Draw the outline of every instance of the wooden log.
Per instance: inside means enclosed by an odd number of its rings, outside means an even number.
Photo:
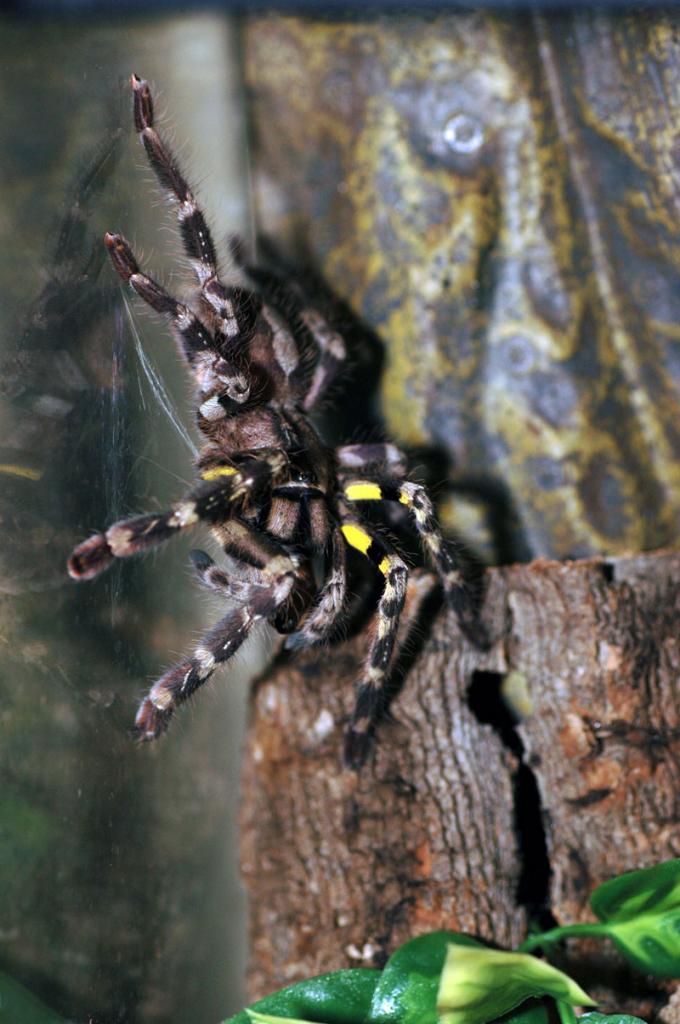
[[[612,875],[680,854],[680,740],[677,699],[680,555],[664,552],[634,558],[592,559],[569,563],[546,561],[489,570],[485,615],[494,643],[484,655],[462,639],[452,614],[439,613],[392,707],[393,721],[381,726],[375,759],[358,775],[342,770],[341,742],[364,644],[359,636],[340,647],[284,663],[256,688],[245,762],[242,861],[251,901],[252,961],[250,983],[252,997],[309,974],[354,965],[376,966],[405,938],[436,928],[456,928],[509,947],[522,940],[527,912],[542,901],[559,923],[588,920],[588,893]],[[575,943],[564,962],[610,1008],[648,1013],[662,996],[622,969],[617,954],[599,948],[589,967]],[[509,678],[524,687],[524,717],[516,733],[504,718],[498,683]]]

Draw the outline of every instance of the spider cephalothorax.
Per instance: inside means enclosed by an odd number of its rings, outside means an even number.
[[[242,644],[256,620],[265,619],[281,633],[294,633],[291,646],[319,643],[330,635],[342,614],[346,595],[345,545],[358,549],[375,565],[385,580],[346,744],[346,759],[355,766],[364,759],[383,702],[384,686],[394,656],[398,622],[406,597],[408,569],[400,555],[362,520],[355,507],[362,502],[391,501],[407,509],[465,631],[480,635],[455,555],[440,534],[428,496],[421,486],[405,479],[405,458],[392,444],[361,444],[329,449],[308,418],[346,356],[343,340],[305,299],[297,286],[279,280],[276,294],[294,322],[289,326],[274,306],[247,289],[221,283],[214,245],[204,217],[173,158],[155,130],[151,95],[147,83],[133,75],[134,121],[152,168],[175,205],[184,246],[200,285],[193,309],[175,299],[141,270],[128,243],[120,235],[106,234],[105,243],[117,272],[150,307],[166,316],[198,388],[198,426],[208,440],[198,459],[198,483],[166,513],[144,515],[122,521],[81,543],[70,556],[69,573],[77,580],[93,578],[115,559],[143,551],[200,522],[209,524],[223,551],[232,558],[227,572],[201,551],[191,557],[200,580],[230,601],[231,610],[202,640],[190,657],[171,668],[152,686],[135,719],[140,739],[154,739],[164,732],[176,707],[190,697]],[[266,288],[268,275],[246,266],[248,278]],[[320,563],[322,582],[314,572]]]

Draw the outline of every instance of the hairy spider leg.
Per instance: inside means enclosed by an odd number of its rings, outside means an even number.
[[[161,185],[169,194],[170,199],[178,204],[177,214],[184,246],[201,284],[217,276],[217,255],[211,234],[202,212],[196,203],[193,195],[174,158],[156,131],[152,96],[147,81],[133,74],[131,80],[133,91],[133,104],[134,124],[147,155],[149,162]]]
[[[288,634],[295,629],[314,596],[316,591],[311,569],[311,564],[305,553],[299,555],[292,552],[289,546],[266,532],[259,523],[238,516],[215,525],[212,532],[219,542],[225,554],[233,558],[233,566],[228,578],[229,595],[235,594],[240,585],[238,581],[260,583],[262,573],[268,573],[270,565],[276,565],[281,557],[292,559],[297,567],[296,583],[288,601],[279,608],[271,623],[279,633]],[[203,576],[203,582],[214,588],[222,582],[218,569],[208,570]]]
[[[297,327],[297,343],[303,354],[308,348],[311,339],[316,357],[313,372],[303,394],[303,408],[308,411],[322,398],[346,358],[346,348],[342,337],[333,329],[319,310],[312,305],[299,287],[290,280],[268,269],[249,264],[242,259],[242,247],[237,239],[232,239],[232,252],[250,280],[254,282],[270,304],[280,308],[280,312]],[[305,333],[303,338],[300,326]]]
[[[115,558],[125,558],[167,541],[178,532],[194,526],[199,522],[214,524],[223,520],[231,515],[235,504],[244,498],[270,486],[273,478],[280,474],[287,463],[283,456],[277,461],[271,457],[259,459],[252,458],[238,468],[224,467],[232,471],[208,477],[168,510],[157,514],[151,513],[127,519],[114,524],[103,534],[96,534],[77,546],[69,557],[68,570],[71,577],[77,580],[91,579],[107,568]]]
[[[455,613],[463,633],[477,646],[483,649],[488,647],[488,637],[470,595],[460,561],[453,547],[445,541],[436,519],[432,503],[424,487],[409,481],[401,482],[378,478],[346,478],[343,483],[343,496],[353,503],[357,502],[380,501],[397,502],[406,507],[412,518],[423,547],[434,566],[441,581],[447,602]]]
[[[269,560],[260,580],[247,583],[240,581],[238,588],[233,588],[227,578],[223,588],[217,587],[229,597],[237,596],[241,603],[239,607],[231,611],[203,637],[189,658],[175,665],[156,681],[140,705],[135,721],[139,739],[143,741],[156,739],[166,730],[175,709],[191,697],[210,677],[218,666],[231,658],[241,646],[255,623],[261,619],[272,619],[292,594],[298,573],[298,562],[293,558],[282,554]],[[215,588],[219,580],[214,573],[210,584]],[[211,568],[204,565],[198,570],[203,575]]]
[[[389,443],[361,443],[350,445],[341,446],[335,449],[338,472],[342,474],[349,472],[355,473],[361,471],[367,474],[379,474],[402,478],[406,475],[408,461],[406,455],[396,445]]]
[[[362,677],[358,684],[355,703],[350,726],[345,739],[345,761],[350,767],[359,768],[364,762],[369,751],[376,724],[383,708],[387,676],[394,649],[400,617],[405,601],[409,570],[402,558],[382,539],[369,532],[364,524],[343,510],[341,530],[347,544],[364,554],[377,567],[384,577],[383,591],[378,606],[377,619]]]
[[[272,349],[276,363],[290,383],[295,376],[305,373],[309,361],[308,352],[311,348],[310,339],[301,336],[300,330],[289,329],[288,322],[291,318],[287,314],[295,315],[293,310],[283,310],[274,302],[269,302],[273,290],[264,289],[263,302],[260,314],[272,331]],[[243,244],[239,236],[233,234],[229,240],[231,254],[238,266],[256,282],[260,280],[260,276],[249,272],[254,269],[247,266],[243,257]],[[262,280],[266,282],[275,276],[262,272]],[[293,384],[293,389],[296,393],[299,389]]]
[[[343,341],[339,334],[331,329],[320,313],[311,307],[307,307],[301,311],[300,318],[309,331],[319,351],[319,356],[309,388],[303,400],[303,406],[306,410],[310,410],[317,404],[327,391],[329,387],[346,358],[346,349]]]
[[[234,364],[223,356],[215,362],[215,340],[205,326],[189,308],[175,299],[140,269],[129,243],[119,234],[106,233],[104,240],[114,267],[121,278],[154,310],[169,317],[175,334],[179,340],[181,353],[196,376],[201,390],[206,396],[218,389],[239,404],[246,400],[249,394],[249,380]]]
[[[227,289],[219,278],[216,250],[207,222],[174,158],[155,128],[152,96],[147,81],[132,75],[135,126],[152,168],[169,197],[177,204],[177,213],[183,245],[200,283],[200,293],[217,316],[217,332],[227,343],[236,344],[250,327],[252,319],[248,301],[254,298],[241,289]]]
[[[335,627],[344,609],[347,590],[346,547],[340,527],[336,527],[331,534],[330,545],[330,568],[325,582],[315,603],[307,614],[297,631],[287,638],[285,646],[290,650],[314,645],[327,640]]]
[[[189,554],[196,576],[201,584],[223,597],[245,604],[257,590],[262,587],[261,572],[281,554],[286,554],[282,548],[276,551],[262,551],[263,545],[260,541],[260,552],[263,556],[260,560],[259,568],[252,571],[253,560],[248,566],[249,571],[242,568],[230,572],[218,565],[204,550],[192,550]],[[225,543],[225,553],[236,554],[233,549],[238,545]],[[238,524],[245,534],[251,531],[243,524]],[[253,539],[251,553],[257,542]]]

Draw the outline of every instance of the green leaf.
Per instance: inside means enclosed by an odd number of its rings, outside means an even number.
[[[454,944],[484,949],[475,939],[454,932],[443,931],[429,934],[409,941],[394,952],[383,972],[362,969],[336,972],[298,983],[266,997],[222,1024],[277,1024],[284,1020],[291,1024],[437,1024],[436,999],[448,948]],[[518,1009],[504,1016],[499,1024],[551,1024],[547,1006],[536,1000],[529,1000]]]
[[[452,946],[448,949],[437,1000],[437,1006],[442,1024],[485,1024],[496,1019],[532,997],[548,996],[573,1005],[595,1005],[589,996],[567,975],[546,963],[528,954],[499,951],[482,947]]]
[[[606,1015],[594,1011],[579,1016],[579,1024],[646,1024],[641,1018],[635,1016],[624,1014],[614,1014]]]
[[[628,920],[655,910],[662,910],[680,906],[680,858],[643,869],[629,872],[614,878],[599,886],[592,894],[590,904],[595,915],[602,921]]]
[[[554,1018],[549,1009],[548,1000],[529,999],[508,1013],[497,1019],[497,1024],[551,1024]]]
[[[374,993],[370,1010],[369,1024],[437,1024],[436,998],[448,947],[454,945],[481,946],[475,939],[450,931],[440,931],[421,936],[409,941],[397,949],[387,962]]]
[[[368,1016],[373,995],[381,975],[381,971],[366,969],[354,969],[334,972],[308,979],[278,991],[258,1001],[228,1020],[223,1024],[250,1024],[253,1012],[259,1016],[328,1024],[364,1024]]]
[[[310,1024],[310,1022],[297,1018],[282,1017],[264,1014],[252,1009],[245,1009],[251,1024],[285,1024]]]
[[[552,1019],[546,1002],[531,999],[525,1002],[522,1006],[500,1018],[495,1024],[551,1024]],[[247,1009],[246,1012],[252,1024],[311,1024],[311,1022],[295,1018],[274,1016],[261,1013],[253,1009]],[[630,1018],[631,1022],[635,1022],[636,1018]]]
[[[0,971],[0,1024],[56,1024],[64,1024],[64,1019],[48,1008],[26,989],[7,975]]]
[[[652,867],[624,874],[605,883],[592,894],[591,907],[598,919],[606,925],[607,933],[626,958],[641,971],[661,977],[680,978],[680,859],[675,859]]]

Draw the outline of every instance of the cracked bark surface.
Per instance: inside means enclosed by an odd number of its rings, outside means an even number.
[[[552,873],[545,903],[560,923],[587,920],[589,891],[612,875],[680,855],[680,736],[677,705],[678,639],[675,625],[680,607],[680,555],[663,552],[638,558],[594,559],[565,564],[544,560],[490,571],[485,617],[495,644],[485,655],[470,648],[445,610],[437,616],[392,708],[394,720],[382,726],[375,760],[357,776],[341,768],[341,741],[363,648],[360,636],[331,651],[315,652],[280,666],[256,688],[245,766],[242,853],[243,869],[250,892],[252,951],[250,990],[253,997],[309,974],[360,964],[380,965],[393,948],[410,936],[441,927],[460,929],[508,947],[520,942],[526,926],[525,908],[518,902],[517,887],[526,854],[516,828],[513,784],[517,763],[492,727],[481,723],[469,709],[468,694],[476,672],[485,680],[514,671],[524,676],[532,709],[520,727],[526,761],[541,791],[535,826],[544,828]],[[566,950],[564,963],[609,1007],[649,1014],[664,996],[624,970],[616,953],[580,944]]]

